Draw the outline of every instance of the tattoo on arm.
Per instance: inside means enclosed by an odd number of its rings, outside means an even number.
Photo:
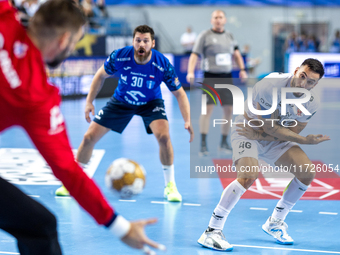
[[[260,135],[263,137],[267,137],[268,135],[268,134],[264,132]]]

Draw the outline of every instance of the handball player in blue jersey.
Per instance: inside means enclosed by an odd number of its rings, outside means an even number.
[[[162,97],[160,85],[163,81],[177,99],[184,121],[184,128],[188,130],[190,134],[190,143],[193,138],[193,130],[190,123],[190,108],[188,99],[185,92],[180,83],[173,67],[165,56],[152,48],[155,46],[154,33],[152,28],[146,25],[141,25],[134,30],[133,37],[133,46],[129,46],[113,51],[107,59],[102,67],[98,70],[93,79],[89,93],[86,100],[85,115],[86,120],[91,123],[89,128],[85,134],[77,153],[77,158],[78,162],[85,164],[90,160],[94,146],[105,134],[111,130],[122,133],[125,128],[134,115],[142,116],[145,128],[148,134],[154,134],[159,144],[160,150],[160,158],[163,168],[165,183],[164,197],[169,201],[174,202],[178,202],[182,201],[181,195],[178,191],[175,183],[173,159],[173,148],[170,139],[169,130],[169,126]],[[108,77],[114,74],[119,77],[118,86],[106,106],[102,108],[91,122],[90,113],[94,115],[94,111],[93,101],[102,87],[103,81]],[[63,186],[56,191],[56,195],[69,195]]]

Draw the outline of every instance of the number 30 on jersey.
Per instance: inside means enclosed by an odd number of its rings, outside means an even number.
[[[140,87],[138,88],[142,87],[143,83],[143,77],[141,77],[133,76],[132,79],[133,82],[131,84],[132,87]]]

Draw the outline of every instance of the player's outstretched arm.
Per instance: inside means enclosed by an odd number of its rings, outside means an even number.
[[[90,90],[88,95],[87,96],[86,100],[85,113],[85,117],[88,123],[92,122],[91,121],[90,114],[92,112],[93,117],[95,114],[95,110],[92,102],[96,97],[101,89],[105,79],[110,76],[105,72],[104,65],[102,65],[98,70],[95,75],[91,84]]]
[[[256,140],[275,141],[287,141],[285,140],[281,140],[278,138],[270,135],[261,129],[257,130],[255,130],[251,127],[248,125],[237,124],[238,129],[237,130],[238,134],[242,135],[251,140]],[[289,129],[297,134],[298,134],[306,127],[307,123],[308,122],[299,122],[297,121],[298,124],[294,127],[286,127]],[[276,119],[276,116],[271,118]]]
[[[194,133],[193,129],[191,125],[190,118],[190,107],[188,99],[183,87],[182,87],[177,90],[172,92],[176,98],[178,102],[181,113],[185,123],[185,129],[187,129],[190,135],[190,139],[189,142],[191,142],[192,141],[194,137]]]
[[[296,142],[300,144],[316,144],[320,143],[324,141],[330,140],[329,136],[317,135],[309,135],[305,137],[300,135],[297,133],[288,128],[278,125],[275,120],[271,121],[265,121],[267,120],[261,117],[263,116],[258,116],[259,118],[263,120],[264,124],[263,126],[263,130],[265,133],[277,138],[277,140],[284,141],[289,141]],[[295,131],[301,132],[304,127],[299,131],[298,129]],[[275,117],[273,112],[272,116]]]

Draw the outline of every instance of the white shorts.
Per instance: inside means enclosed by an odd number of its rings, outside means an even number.
[[[238,159],[245,157],[249,157],[254,158],[258,160],[261,159],[273,166],[275,166],[275,162],[287,151],[294,146],[298,146],[298,144],[294,142],[271,141],[251,140],[243,136],[238,134],[236,130],[238,128],[235,124],[231,129],[231,141],[233,152],[233,160],[234,164]],[[248,121],[241,115],[236,117],[234,123],[241,123],[245,120]]]

